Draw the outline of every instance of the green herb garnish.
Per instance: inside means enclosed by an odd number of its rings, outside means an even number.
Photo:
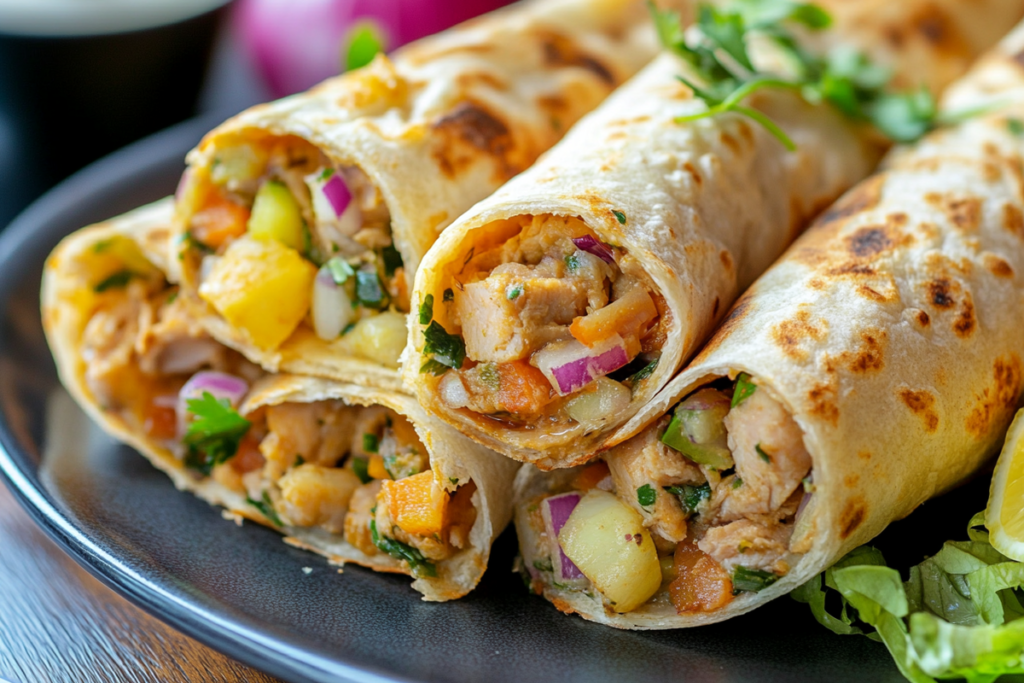
[[[499,390],[501,385],[500,376],[496,363],[485,363],[480,366],[479,375],[481,382],[491,389],[495,391]]]
[[[217,399],[209,391],[204,391],[200,399],[187,399],[187,410],[196,417],[189,425],[182,442],[189,448],[186,464],[208,476],[215,466],[224,463],[236,454],[241,441],[252,424],[237,413],[226,398]]]
[[[94,286],[94,292],[98,293],[102,293],[111,289],[120,288],[124,288],[130,280],[138,275],[130,270],[125,269],[114,273],[105,278]]]
[[[191,248],[199,251],[202,253],[209,254],[214,252],[213,248],[195,238],[191,231],[186,231],[182,236],[182,241],[187,249]]]
[[[453,301],[454,297],[454,291],[450,288],[446,288],[443,293],[443,302],[447,303]]]
[[[396,559],[407,562],[415,577],[436,577],[436,567],[426,559],[420,551],[407,544],[385,536],[381,536],[378,532],[375,520],[371,520],[369,524],[371,535],[371,540],[377,548]]]
[[[362,438],[363,450],[369,453],[379,453],[379,439],[377,435],[370,433],[364,433]]]
[[[246,501],[258,510],[269,520],[276,526],[283,527],[284,525],[277,513],[267,491],[263,491],[262,499],[258,501],[247,496]]]
[[[626,217],[624,212],[617,210],[613,210],[612,212],[620,224],[626,224]]]
[[[1007,128],[1012,135],[1019,137],[1024,136],[1024,121],[1015,117],[1007,117],[1006,124]]]
[[[340,336],[344,336],[353,330],[356,326],[356,322],[349,322],[343,329]]]
[[[573,254],[567,255],[564,260],[567,268],[570,273],[575,273],[580,267],[580,262],[578,257],[574,252]]]
[[[752,395],[757,390],[757,385],[753,383],[747,373],[740,373],[737,378],[731,402],[731,408],[734,408]]]
[[[421,325],[429,325],[433,317],[433,310],[434,298],[432,294],[427,294],[424,299],[419,308],[419,321]]]
[[[506,290],[506,296],[509,301],[517,299],[522,293],[523,291],[523,284],[517,284],[512,286]]]
[[[644,508],[649,508],[655,504],[657,494],[655,489],[649,484],[644,484],[636,490],[638,503]]]
[[[356,278],[356,298],[359,304],[367,308],[378,310],[385,310],[390,302],[390,298],[379,277],[375,270],[360,270],[355,272]]]
[[[553,564],[550,558],[543,561],[539,560],[533,560],[533,567],[539,571],[550,572],[554,571]]]
[[[688,485],[665,487],[665,490],[677,496],[685,513],[690,516],[698,512],[698,509],[703,501],[709,500],[711,495],[711,489],[708,482],[698,486]]]
[[[743,485],[743,480],[739,477],[737,475],[733,481],[731,487],[732,485],[732,489],[737,489]]]
[[[391,278],[397,270],[404,267],[404,263],[400,253],[399,253],[392,243],[381,250],[381,255],[383,263],[385,275]]]
[[[425,340],[424,355],[432,356],[434,360],[443,365],[456,369],[460,369],[464,362],[466,350],[464,341],[460,336],[450,334],[436,321],[431,321],[424,333]],[[421,372],[425,371],[421,367]]]
[[[772,462],[770,455],[764,451],[761,447],[760,443],[755,445],[755,450],[762,461],[768,463]]]
[[[430,359],[423,364],[420,369],[420,374],[429,373],[435,376],[440,376],[452,368],[433,359]]]
[[[295,460],[293,464],[293,468],[302,466],[306,462],[304,458],[301,454],[296,454]]]
[[[733,591],[734,596],[740,592],[758,592],[778,581],[779,576],[773,573],[761,570],[748,568],[741,566],[736,566],[732,575]]]
[[[351,71],[370,64],[378,53],[383,52],[385,44],[383,34],[373,21],[364,20],[352,29],[348,36],[348,45],[345,54],[344,66],[346,71]]]
[[[352,459],[352,467],[353,471],[363,484],[369,483],[372,479],[368,473],[368,461],[366,458],[356,457]]]
[[[657,367],[659,360],[657,357],[638,371],[629,377],[628,377],[626,381],[636,383],[645,380],[651,376]]]
[[[324,264],[336,285],[341,286],[355,275],[355,271],[345,260],[340,257],[333,257]]]

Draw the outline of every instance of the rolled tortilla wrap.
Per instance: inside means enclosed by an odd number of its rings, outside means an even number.
[[[535,0],[502,10],[403,48],[390,57],[379,56],[370,66],[328,81],[306,93],[250,109],[211,132],[191,154],[179,198],[177,279],[187,295],[201,304],[206,327],[220,340],[270,371],[283,370],[399,389],[398,360],[405,344],[409,291],[417,265],[443,228],[549,149],[573,123],[654,56],[657,48],[643,0]],[[336,258],[333,290],[317,292],[313,282],[319,266]]]
[[[706,109],[675,76],[695,77],[686,62],[665,53],[586,118],[542,160],[463,216],[440,237],[417,272],[413,301],[421,310],[419,325],[410,325],[410,347],[403,371],[424,407],[481,443],[508,456],[548,469],[579,464],[624,438],[621,428],[662,388],[707,337],[738,295],[766,269],[814,216],[873,168],[880,152],[866,129],[857,129],[828,105],[812,106],[788,90],[759,90],[748,104],[769,115],[797,145],[793,153],[751,120],[731,114],[679,125],[674,118]],[[886,34],[922,10],[924,3],[891,3],[891,11],[872,16],[841,12],[822,43],[880,53],[879,60],[902,74],[921,66],[916,51],[908,49],[906,63],[898,48],[875,49]],[[953,16],[973,27],[990,26],[990,16],[963,17],[968,3],[959,3]],[[998,4],[997,13],[1016,21],[1023,8],[1019,2]],[[999,38],[989,29],[989,46]]]
[[[62,380],[76,401],[108,432],[133,446],[173,480],[175,485],[231,512],[282,531],[288,543],[325,555],[334,563],[354,562],[377,570],[415,575],[413,586],[429,601],[456,599],[473,589],[486,569],[491,543],[511,519],[511,502],[508,493],[517,465],[473,443],[427,415],[410,397],[401,393],[291,375],[268,375],[237,353],[212,340],[198,324],[187,299],[176,295],[161,271],[173,208],[170,199],[71,235],[58,246],[46,264],[42,293],[44,327]],[[188,398],[207,400],[202,392],[227,401],[213,416],[228,421],[219,441],[185,442],[192,426],[209,412],[186,409]]]
[[[637,435],[603,454],[604,462],[550,475],[525,467],[517,480],[516,522],[524,560],[534,586],[561,609],[619,628],[675,628],[715,622],[746,612],[802,584],[915,508],[975,472],[997,448],[1021,398],[1024,346],[1019,324],[1024,312],[1020,281],[1024,268],[1024,135],[1024,71],[1019,60],[1024,46],[1023,25],[945,97],[945,112],[988,106],[987,112],[891,154],[881,172],[858,185],[825,214],[740,300],[699,356],[623,430]],[[585,516],[565,522],[576,531],[558,533],[558,547],[537,514],[552,495],[576,491],[585,501],[590,488],[616,502],[611,508],[635,525],[665,562],[664,582],[655,576],[636,606],[621,614],[585,579],[556,588],[550,557],[560,551],[588,563],[580,548],[580,531],[593,523]],[[593,554],[613,568],[623,555],[610,543]],[[652,574],[651,566],[638,563],[621,569],[633,577]]]

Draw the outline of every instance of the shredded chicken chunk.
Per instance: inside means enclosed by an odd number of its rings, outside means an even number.
[[[717,561],[730,574],[736,566],[766,570],[780,575],[785,574],[789,568],[784,559],[788,551],[789,538],[792,532],[792,525],[778,524],[769,525],[745,519],[710,528],[698,543],[698,547]]]

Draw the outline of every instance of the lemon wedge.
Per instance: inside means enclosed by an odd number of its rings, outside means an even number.
[[[1000,552],[1016,561],[1024,561],[1024,410],[1020,410],[1016,415],[1010,427],[993,476],[988,504],[986,510],[986,526],[990,532],[990,542]]]

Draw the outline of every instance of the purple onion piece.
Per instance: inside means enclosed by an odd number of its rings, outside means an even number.
[[[577,491],[545,499],[542,504],[546,509],[547,514],[543,516],[549,524],[548,532],[555,541],[558,548],[559,564],[555,569],[556,577],[564,581],[584,578],[583,574],[575,564],[566,556],[558,542],[558,534],[579,502],[581,497]]]
[[[352,198],[351,194],[347,186],[338,173],[336,172],[331,175],[329,180],[322,186],[322,192],[329,202],[337,217],[341,217],[349,205]]]
[[[580,249],[598,257],[610,264],[614,262],[614,254],[609,246],[599,241],[591,235],[584,235],[584,236],[572,239],[573,243]]]
[[[578,342],[565,349],[563,357],[576,357],[557,366],[550,366],[550,375],[557,384],[557,389],[561,395],[568,395],[580,389],[595,380],[626,365],[630,360],[622,340],[615,336],[611,341],[614,345],[602,351],[591,349]],[[542,372],[546,369],[542,366]]]
[[[246,381],[238,377],[225,373],[214,371],[201,371],[192,376],[186,383],[179,392],[176,410],[179,434],[183,434],[187,427],[188,419],[187,400],[200,398],[206,391],[218,399],[227,398],[233,406],[237,406],[248,391],[249,387]]]

